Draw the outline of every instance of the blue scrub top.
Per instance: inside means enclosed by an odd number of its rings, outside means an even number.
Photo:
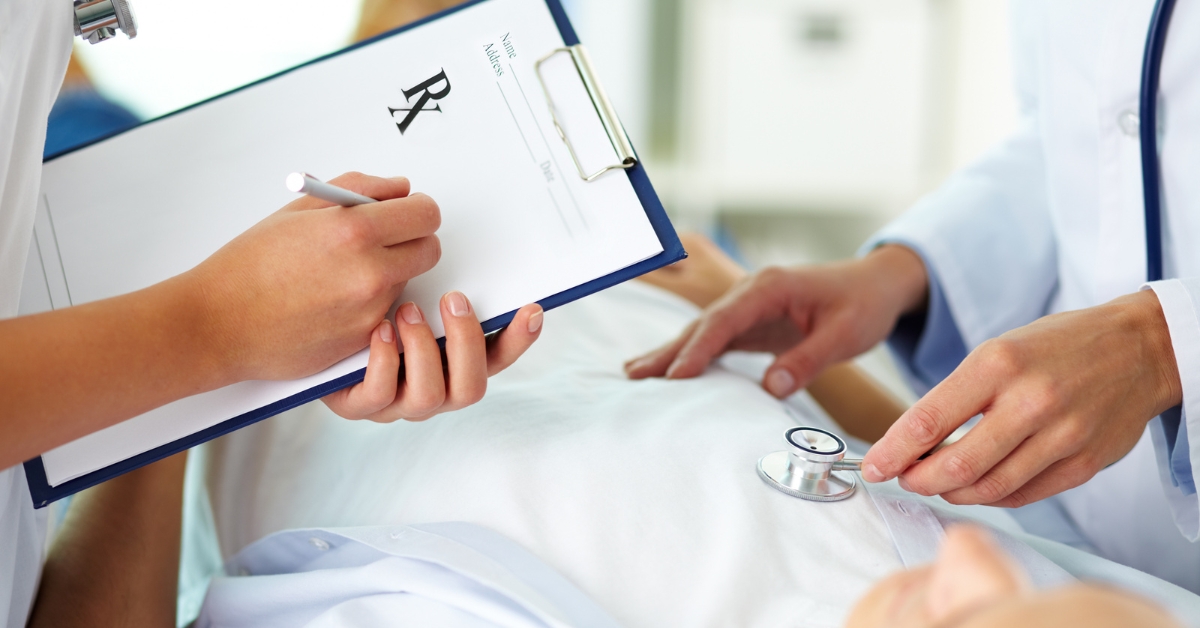
[[[71,88],[62,90],[49,115],[46,140],[43,155],[47,157],[135,126],[140,121],[135,115],[123,107],[106,99],[90,88]]]

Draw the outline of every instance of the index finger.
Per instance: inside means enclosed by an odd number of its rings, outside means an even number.
[[[699,321],[693,321],[672,341],[646,354],[628,361],[624,366],[627,377],[634,380],[664,376],[680,350],[688,341],[695,330]]]
[[[372,234],[376,241],[385,246],[393,246],[434,234],[440,227],[441,221],[440,209],[435,201],[426,194],[416,193],[404,198],[389,200],[366,205],[356,206],[350,209],[366,217]]]
[[[701,374],[714,359],[723,353],[734,339],[751,329],[760,321],[779,317],[785,313],[784,308],[775,301],[782,290],[775,289],[769,285],[759,285],[757,281],[748,289],[730,291],[706,311],[699,320],[695,329],[681,348],[666,374],[668,378],[690,378]]]
[[[968,360],[905,412],[871,448],[864,457],[862,475],[867,482],[880,482],[889,480],[899,475],[966,421],[983,411],[994,398],[995,389],[990,380],[977,376]]]

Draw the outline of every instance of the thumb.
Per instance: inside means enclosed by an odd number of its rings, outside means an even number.
[[[903,472],[965,422],[981,412],[994,400],[996,385],[991,378],[978,377],[972,368],[972,361],[968,359],[946,378],[899,417],[882,438],[873,445],[864,457],[862,476],[868,482],[887,481]]]
[[[809,384],[814,379],[828,366],[845,358],[846,351],[842,341],[842,335],[833,324],[819,325],[801,342],[791,349],[779,355],[766,372],[763,381],[764,388],[775,397],[783,399]]]

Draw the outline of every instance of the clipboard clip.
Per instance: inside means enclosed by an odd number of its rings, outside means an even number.
[[[598,80],[587,51],[581,43],[572,46],[557,48],[535,62],[534,68],[546,99],[555,128],[560,137],[566,145],[579,174],[584,181],[589,182],[612,170],[633,168],[638,162],[637,156],[622,124],[615,110]],[[542,64],[555,56],[563,53],[570,54],[571,58],[612,145],[620,161],[590,174],[585,171],[576,151],[559,121],[554,103],[541,70]]]

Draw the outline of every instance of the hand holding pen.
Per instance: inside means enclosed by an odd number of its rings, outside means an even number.
[[[442,412],[458,409],[479,401],[486,390],[486,379],[511,365],[540,335],[543,309],[535,303],[520,309],[507,329],[492,339],[486,339],[469,299],[456,290],[443,296],[439,309],[445,328],[445,368],[443,354],[422,310],[415,303],[407,302],[398,307],[395,324],[385,318],[388,308],[375,304],[363,311],[373,314],[375,326],[369,333],[370,355],[364,382],[326,396],[323,401],[341,417],[388,422],[400,419],[420,420]],[[334,214],[387,215],[386,224],[398,228],[410,223],[425,225],[414,233],[429,234],[384,246],[382,256],[403,268],[409,255],[424,255],[427,237],[440,257],[440,247],[433,232],[441,222],[437,207],[429,197],[410,193],[407,179],[380,179],[358,175],[344,175],[327,184],[305,173],[292,173],[285,181],[289,190],[309,196],[292,203],[315,207],[323,201],[353,210]],[[386,292],[388,306],[399,297],[407,280],[418,273],[386,276],[377,283],[384,286],[394,277],[404,277],[401,282],[391,284]],[[381,211],[380,205],[398,202],[394,199],[409,202],[398,212]],[[375,228],[370,219],[361,221],[362,228]],[[433,218],[436,224],[430,230],[424,222]]]

